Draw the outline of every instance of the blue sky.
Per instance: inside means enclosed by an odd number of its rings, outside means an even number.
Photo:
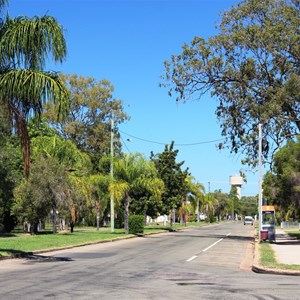
[[[258,173],[240,164],[241,156],[231,154],[227,151],[218,151],[216,145],[218,140],[222,139],[220,128],[214,113],[216,102],[207,95],[199,100],[176,105],[175,97],[168,97],[167,89],[158,87],[164,70],[163,61],[170,60],[171,54],[179,54],[184,43],[190,43],[195,36],[206,38],[217,33],[215,26],[220,20],[220,13],[239,2],[235,0],[133,0],[129,1],[125,0],[11,0],[8,9],[11,16],[25,15],[29,17],[47,15],[54,16],[64,28],[68,52],[66,61],[61,65],[52,65],[48,67],[64,73],[81,75],[99,80],[108,78],[115,87],[114,97],[123,100],[125,112],[132,118],[120,127],[125,152],[141,152],[148,158],[151,151],[158,154],[164,150],[164,145],[174,141],[179,152],[177,161],[185,161],[184,167],[188,167],[194,177],[212,191],[219,189],[226,193],[230,191],[229,176],[238,174],[242,168],[246,173],[249,182],[242,187],[242,195],[249,196],[258,194]]]

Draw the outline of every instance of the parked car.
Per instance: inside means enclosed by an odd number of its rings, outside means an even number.
[[[251,216],[245,216],[244,221],[244,225],[253,225],[254,220],[253,219]]]

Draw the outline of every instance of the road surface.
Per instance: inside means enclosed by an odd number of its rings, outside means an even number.
[[[251,271],[251,267],[253,255],[253,226],[244,226],[242,222],[226,223],[155,235],[93,245],[37,255],[24,259],[15,259],[0,261],[0,279],[1,299],[23,299],[119,299],[123,300],[190,299],[237,299],[241,300],[262,299],[300,299],[300,284],[299,277],[263,274],[258,274]]]

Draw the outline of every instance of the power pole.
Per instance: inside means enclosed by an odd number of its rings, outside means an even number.
[[[262,220],[262,124],[259,124],[259,178],[258,182],[259,194],[259,200],[258,198],[259,204],[259,241],[261,241]]]
[[[110,170],[111,182],[113,182],[114,174],[113,167],[114,149],[114,122],[112,118],[111,120],[111,140],[110,147],[111,153]],[[113,193],[111,193],[110,198],[110,216],[111,228],[111,232],[114,232],[114,200]]]

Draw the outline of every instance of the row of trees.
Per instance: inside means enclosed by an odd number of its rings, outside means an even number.
[[[39,224],[52,212],[53,224],[58,217],[74,224],[84,218],[89,223],[98,225],[107,219],[109,213],[108,196],[113,195],[116,200],[117,222],[128,231],[128,215],[132,213],[155,216],[172,212],[171,223],[178,217],[184,221],[201,209],[209,215],[224,217],[245,211],[252,215],[238,199],[234,190],[227,195],[219,191],[206,194],[203,186],[194,179],[187,169],[182,170],[183,162],[176,162],[178,152],[171,141],[160,154],[151,153],[149,160],[140,153],[123,155],[117,126],[130,118],[123,110],[122,101],[113,97],[113,85],[107,80],[100,81],[76,75],[59,74],[45,70],[47,58],[52,57],[56,63],[65,60],[67,52],[63,29],[53,17],[19,17],[12,20],[7,13],[0,24],[0,103],[1,147],[0,222],[3,230],[10,231],[18,221],[26,221],[31,224],[31,231],[36,232]],[[172,57],[171,62],[166,62],[165,85],[170,87],[169,93],[179,92],[178,100],[186,100],[194,94],[200,95],[210,90],[219,101],[217,116],[221,123],[222,133],[231,144],[231,150],[236,153],[240,151],[246,154],[244,162],[255,166],[258,146],[257,124],[264,123],[264,145],[263,150],[265,161],[281,144],[283,139],[293,137],[299,133],[299,1],[268,0],[263,2],[256,0],[245,0],[224,14],[219,28],[220,34],[207,40],[196,37],[190,45],[184,45],[182,54]],[[300,159],[294,150],[281,150],[275,159],[274,173],[267,174],[266,181],[270,189],[265,188],[267,197],[295,215],[299,213],[299,165],[291,163]],[[114,180],[110,176],[110,119],[114,120],[115,149],[114,162]],[[1,10],[8,1],[0,0]],[[254,199],[246,199],[244,203],[250,201],[252,210]],[[275,148],[269,148],[273,139]],[[289,149],[297,146],[288,143]]]
[[[182,204],[189,196],[192,203],[204,203],[203,190],[199,184],[192,181],[188,170],[181,170],[182,162],[177,164],[176,159],[178,151],[173,149],[173,143],[165,148],[164,152],[156,155],[152,153],[149,161],[139,153],[122,155],[117,125],[130,118],[123,112],[122,101],[113,98],[113,87],[107,79],[98,82],[94,79],[75,75],[65,75],[44,71],[46,59],[51,54],[55,62],[62,62],[67,52],[63,29],[54,18],[49,16],[29,18],[23,16],[12,20],[7,14],[1,25],[0,45],[2,54],[0,84],[2,143],[1,163],[3,174],[1,188],[1,202],[0,221],[5,232],[11,230],[17,222],[25,222],[30,225],[30,232],[36,233],[40,224],[51,214],[55,233],[57,218],[74,224],[84,218],[90,223],[96,222],[99,229],[100,220],[109,215],[108,199],[111,194],[117,200],[118,221],[128,233],[128,217],[130,213],[149,215],[154,217],[161,213],[168,214],[173,211],[172,223],[175,221],[175,212],[181,207],[181,215],[187,217],[190,213]],[[115,132],[114,179],[109,175],[111,119],[114,119]],[[21,161],[23,161],[24,177],[21,172]],[[3,0],[0,3],[2,9],[7,2]],[[211,207],[208,197],[206,206]]]
[[[185,222],[190,219],[195,221],[197,212],[201,211],[212,217],[216,215],[222,218],[241,212],[241,204],[236,197],[236,191],[232,191],[230,195],[224,194],[220,191],[206,195],[204,186],[196,181],[189,173],[187,169],[182,171],[183,162],[177,163],[178,150],[174,150],[174,143],[167,145],[162,153],[157,154],[151,153],[149,160],[139,153],[129,154],[119,154],[114,157],[114,178],[112,182],[110,174],[110,155],[103,154],[95,166],[87,152],[79,150],[77,145],[69,139],[62,137],[44,120],[40,122],[38,127],[33,118],[28,124],[31,144],[31,170],[29,176],[23,176],[21,148],[19,139],[9,131],[2,130],[2,141],[0,165],[1,166],[3,183],[0,187],[1,197],[0,222],[3,226],[2,230],[9,231],[18,223],[26,221],[30,226],[30,231],[35,234],[38,230],[38,225],[50,216],[54,224],[59,220],[63,220],[69,223],[78,224],[84,219],[86,224],[98,227],[109,221],[110,208],[109,201],[111,193],[116,201],[116,207],[117,227],[124,227],[128,233],[128,214],[141,214],[155,218],[159,215],[173,212],[172,223],[176,219]],[[52,231],[57,231],[55,226]],[[4,122],[2,128],[5,129]]]

